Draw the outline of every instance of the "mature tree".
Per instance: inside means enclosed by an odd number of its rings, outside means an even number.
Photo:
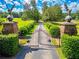
[[[27,7],[30,9],[26,9],[23,13],[22,18],[24,20],[28,19],[32,19],[36,21],[37,22],[38,22],[40,18],[40,14],[36,6],[36,1],[35,0],[31,0],[31,2],[29,6]],[[31,7],[33,8],[30,8]]]
[[[45,12],[43,16],[43,20],[50,21],[60,21],[62,18],[62,11],[60,7],[61,6],[56,5],[55,6],[49,7]]]
[[[78,20],[79,18],[79,9],[76,13],[75,18],[76,16],[76,20]]]
[[[8,14],[7,12],[4,12],[0,13],[0,15],[1,18],[5,18],[9,15]]]
[[[47,5],[47,1],[44,1],[43,4],[43,9],[42,7],[43,14],[45,11],[48,7]]]
[[[40,15],[39,11],[36,9],[34,9],[32,10],[33,20],[34,18],[37,23],[39,21],[41,16]]]
[[[40,14],[37,8],[36,1],[37,0],[31,0],[31,5],[33,8],[32,9],[33,19],[37,20],[35,21],[38,22],[40,18]]]
[[[18,12],[12,12],[12,14],[14,17],[15,18],[20,18],[22,16],[21,12],[17,13]]]
[[[32,19],[33,16],[31,15],[33,15],[31,10],[28,10],[24,11],[22,16],[22,20],[25,20]]]
[[[31,19],[36,21],[37,22],[38,22],[40,18],[40,14],[38,10],[36,9],[30,9],[32,10],[27,10],[23,12],[22,19],[24,20]]]
[[[31,5],[35,10],[36,8],[36,0],[31,0]]]

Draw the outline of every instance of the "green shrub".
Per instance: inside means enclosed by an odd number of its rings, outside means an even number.
[[[0,24],[3,24],[1,23],[5,21],[5,20],[1,18],[0,19]]]
[[[28,31],[26,26],[22,26],[24,27],[21,27],[19,31],[20,31],[19,35],[22,36],[27,36],[25,35],[29,32]]]
[[[25,35],[30,34],[31,31],[34,27],[34,23],[30,23],[32,24],[28,24],[28,26],[24,26],[20,27],[19,31],[19,35],[22,36],[27,36]]]
[[[47,27],[47,28],[51,29],[49,28],[53,25],[50,23],[45,23],[45,24]]]
[[[62,50],[65,56],[69,59],[79,59],[79,37],[78,36],[74,36],[64,35],[63,34],[61,42],[62,46],[61,44]]]
[[[58,38],[60,37],[60,28],[58,26],[54,25],[52,25],[49,30],[51,35],[53,36],[51,37]]]
[[[11,56],[16,55],[17,51],[18,51],[18,47],[19,43],[18,36],[17,34],[11,34],[7,35],[0,35],[0,55],[5,56]]]

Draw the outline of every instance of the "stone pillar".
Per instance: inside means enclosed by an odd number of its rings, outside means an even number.
[[[2,33],[5,34],[18,33],[18,29],[17,22],[4,22],[3,24],[3,28]]]
[[[60,25],[62,26],[60,28],[61,36],[64,34],[75,35],[77,35],[77,31],[76,24],[70,22],[66,22]]]

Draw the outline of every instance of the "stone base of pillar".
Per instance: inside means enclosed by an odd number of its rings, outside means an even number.
[[[2,33],[5,34],[18,33],[18,29],[17,22],[4,22],[3,24],[3,28]]]
[[[60,28],[61,36],[64,34],[75,35],[77,35],[77,31],[76,24],[75,24],[71,22],[69,23],[70,22],[66,22],[60,25],[62,26]]]

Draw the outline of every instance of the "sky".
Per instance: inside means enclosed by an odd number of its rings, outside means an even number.
[[[47,1],[47,5],[50,7],[51,6],[53,6],[57,4],[60,5],[62,12],[66,12],[65,8],[64,7],[64,2],[68,5],[69,9],[72,9],[72,12],[75,13],[77,13],[75,12],[79,10],[79,0],[36,0],[37,7],[40,13],[41,12],[42,14],[42,6],[44,1]],[[30,0],[0,0],[0,10],[1,12],[5,12],[6,11],[7,13],[7,6],[10,10],[14,3],[16,5],[14,9],[12,10],[15,12],[20,12],[24,10],[24,8],[22,4],[28,3],[29,4],[30,4]],[[6,1],[7,5],[6,7],[5,3]],[[19,1],[22,3],[21,5],[19,2]]]

